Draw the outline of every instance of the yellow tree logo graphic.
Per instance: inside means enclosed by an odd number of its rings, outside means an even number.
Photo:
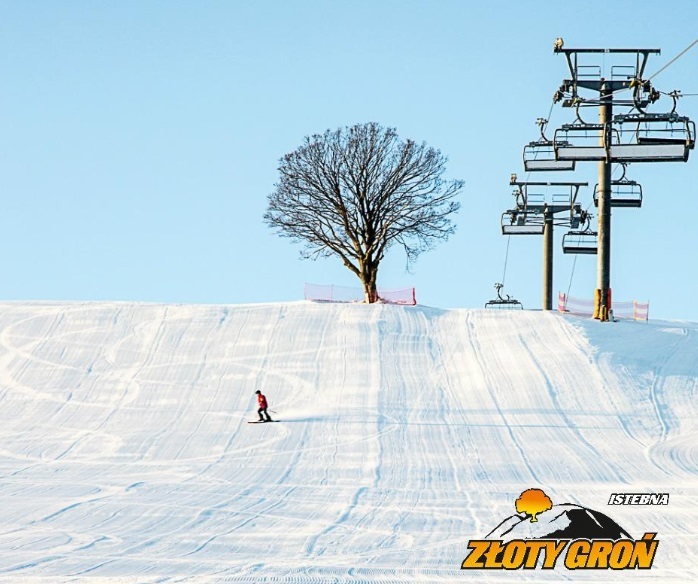
[[[525,513],[531,516],[531,522],[537,522],[537,515],[552,508],[552,500],[540,489],[526,489],[516,501],[516,511],[519,513]]]

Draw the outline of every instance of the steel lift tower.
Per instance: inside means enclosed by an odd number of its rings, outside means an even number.
[[[676,101],[674,97],[674,108],[669,114],[649,114],[644,109],[661,96],[644,77],[648,55],[661,53],[659,49],[566,49],[561,38],[556,40],[554,52],[565,56],[570,74],[555,94],[554,102],[562,101],[563,107],[577,107],[577,122],[556,129],[553,147],[557,163],[575,163],[579,161],[598,161],[598,182],[595,195],[598,207],[597,287],[595,298],[595,319],[608,320],[611,307],[610,277],[612,184],[611,169],[613,163],[687,161],[689,149],[694,147],[695,129],[692,121],[675,113]],[[612,67],[610,78],[603,76],[599,64],[587,64],[587,60],[596,56],[604,60],[619,55],[626,63]],[[585,123],[580,115],[580,107],[598,106],[598,123]],[[613,104],[633,107],[633,113],[613,116]],[[624,90],[630,90],[631,99],[618,99],[617,94]],[[582,97],[580,90],[588,91],[592,97]]]
[[[588,216],[577,200],[579,188],[589,184],[585,182],[541,182],[519,181],[516,174],[511,174],[510,185],[516,187],[513,193],[517,206],[504,212],[501,220],[502,234],[507,235],[543,235],[543,310],[552,310],[553,284],[553,228],[555,224],[574,229],[585,223]],[[563,213],[562,217],[555,216]]]

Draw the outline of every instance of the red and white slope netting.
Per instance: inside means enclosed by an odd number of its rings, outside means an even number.
[[[648,320],[649,307],[649,303],[643,303],[634,301],[613,301],[612,306],[613,318],[616,319]],[[580,299],[561,293],[559,293],[558,311],[566,313],[589,317],[593,316],[594,310],[594,301],[590,299]]]
[[[360,303],[364,301],[364,290],[359,288],[329,285],[319,285],[306,283],[304,289],[304,299],[313,301],[326,302]],[[389,290],[378,288],[378,302],[390,304],[411,305],[416,305],[416,296],[414,288],[410,288],[394,290]]]

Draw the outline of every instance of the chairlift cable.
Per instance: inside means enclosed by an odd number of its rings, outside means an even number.
[[[549,120],[552,114],[554,106],[555,106],[555,102],[554,100],[551,104],[551,106],[548,115],[547,114],[546,120]]]
[[[570,274],[570,278],[567,291],[567,299],[569,296],[575,272],[577,260],[578,258],[578,254],[573,254],[574,256],[573,264],[572,269]],[[587,225],[586,229],[590,229],[590,219],[587,219]],[[588,212],[592,205],[591,201],[587,207],[585,211]],[[580,235],[579,241],[581,241],[581,237]]]
[[[503,273],[501,284],[504,285],[506,280],[506,275],[508,260],[509,250],[511,238],[511,234],[509,234],[507,240],[507,244],[505,258]]]
[[[569,296],[575,271],[578,254],[573,254],[574,256],[573,264],[570,277],[567,293],[567,298],[569,298]]]
[[[666,69],[682,56],[686,53],[698,43],[698,39],[696,39],[687,47],[682,51],[675,57],[669,61],[669,62],[647,79],[651,80],[662,72]]]

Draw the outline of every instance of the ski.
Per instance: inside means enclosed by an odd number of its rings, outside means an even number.
[[[271,420],[267,421],[265,420],[263,421],[248,421],[249,424],[261,424],[271,422],[280,422],[280,420]]]

